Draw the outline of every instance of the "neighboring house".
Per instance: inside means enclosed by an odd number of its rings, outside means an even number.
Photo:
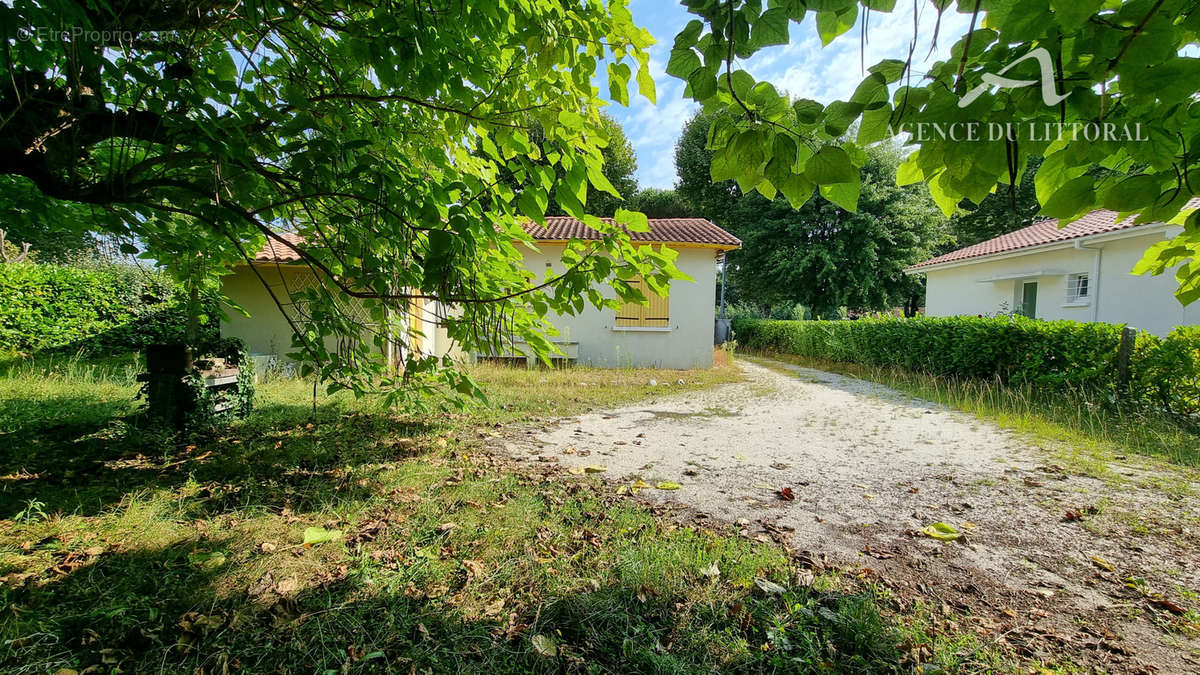
[[[599,310],[588,305],[578,316],[550,316],[560,335],[553,338],[568,360],[592,366],[688,368],[712,366],[717,264],[728,250],[739,248],[740,241],[708,220],[696,218],[649,219],[649,232],[630,232],[631,239],[638,245],[664,245],[678,252],[677,267],[694,281],[673,281],[665,298],[644,290],[650,304],[625,303],[620,310]],[[254,267],[241,265],[223,279],[223,293],[250,312],[250,318],[233,311],[221,327],[222,335],[243,338],[253,354],[282,356],[291,350],[291,328],[278,309],[303,313],[303,308],[291,303],[291,293],[316,284],[316,279],[292,249],[272,241],[256,255]],[[547,217],[544,225],[526,223],[526,231],[537,241],[537,249],[524,251],[524,265],[540,279],[547,269],[562,272],[562,251],[569,239],[596,240],[600,233],[570,217]],[[440,326],[440,319],[454,310],[432,302],[413,306],[414,324],[424,335],[413,347],[425,354],[449,354],[470,360],[478,357],[511,358],[512,354],[463,354]],[[296,245],[303,243],[297,235],[287,234],[288,241]],[[607,287],[602,290],[607,297],[615,297],[615,292]],[[359,311],[359,319],[368,321],[366,311]]]
[[[1184,308],[1173,295],[1177,285],[1173,273],[1156,276],[1130,274],[1133,267],[1152,244],[1174,236],[1181,228],[1160,223],[1134,224],[1134,216],[1118,222],[1115,211],[1097,210],[1061,229],[1057,220],[1040,221],[1029,227],[913,265],[906,273],[927,275],[926,315],[939,316],[1017,313],[1040,319],[1126,324],[1163,336],[1177,326],[1200,323],[1200,305]],[[1200,208],[1200,198],[1187,204],[1187,209]]]

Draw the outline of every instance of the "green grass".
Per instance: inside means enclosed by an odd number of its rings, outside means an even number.
[[[483,451],[479,444],[505,424],[738,379],[736,366],[700,372],[476,369],[492,405],[467,412],[412,417],[344,396],[321,397],[313,416],[310,384],[288,379],[263,383],[253,415],[214,436],[182,444],[123,421],[134,408],[136,362],[64,360],[8,363],[0,372],[0,615],[0,670],[9,673],[53,672],[62,668],[100,672],[551,672],[886,672],[904,669],[919,643],[926,658],[961,669],[992,670],[997,657],[969,638],[940,636],[910,617],[892,617],[878,592],[827,573],[803,584],[785,550],[726,533],[679,525],[595,481],[541,467],[519,467]],[[341,530],[341,538],[305,547],[305,530]],[[779,583],[783,593],[762,592],[755,580]]]
[[[989,381],[955,379],[918,374],[897,369],[876,367],[781,354],[770,353],[760,355],[782,362],[841,374],[876,382],[918,398],[963,411],[1026,435],[1058,453],[1058,458],[1080,472],[1109,478],[1108,464],[1115,459],[1138,455],[1182,468],[1194,480],[1200,476],[1200,437],[1183,429],[1166,418],[1139,412],[1119,412],[1081,395],[1051,395],[1039,393],[1028,387],[1012,387]]]

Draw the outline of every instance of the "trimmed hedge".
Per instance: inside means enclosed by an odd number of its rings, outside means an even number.
[[[93,353],[113,353],[140,348],[149,344],[184,341],[187,322],[186,295],[180,287],[162,273],[115,265],[80,267],[32,263],[0,264],[0,344],[4,350],[23,352],[60,349],[69,350],[83,349]],[[202,327],[202,341],[215,339],[215,323]],[[215,303],[207,298],[203,314],[215,316]]]
[[[1148,403],[1177,415],[1190,418],[1200,412],[1200,327],[1182,327],[1164,339],[1143,332],[1138,336],[1131,362],[1131,381],[1125,391],[1118,392],[1117,359],[1122,326],[1065,321],[1045,322],[1017,316],[988,318],[966,317],[866,318],[854,321],[785,321],[734,319],[732,328],[739,345],[752,349],[875,366],[889,367],[938,376],[996,380],[1008,384],[1029,384],[1042,389],[1085,389],[1103,393],[1113,400],[1121,398]]]

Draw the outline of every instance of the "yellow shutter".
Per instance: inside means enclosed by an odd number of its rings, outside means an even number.
[[[409,302],[409,331],[418,333],[423,331],[423,320],[422,315],[424,307],[424,298],[411,298]],[[411,350],[418,355],[423,353],[423,347],[421,335],[410,334],[410,342]]]
[[[649,305],[644,305],[634,302],[625,302],[618,311],[616,317],[616,327],[669,327],[669,296],[659,296],[649,289],[640,277],[636,277],[627,282],[632,286],[640,291],[647,298]]]

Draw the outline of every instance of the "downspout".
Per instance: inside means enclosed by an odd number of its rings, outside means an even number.
[[[727,256],[724,254],[721,255],[721,272],[720,307],[720,318],[725,320],[725,296],[726,278]]]
[[[1079,250],[1091,250],[1095,252],[1092,274],[1089,279],[1089,297],[1092,307],[1092,322],[1099,322],[1100,278],[1102,263],[1102,248],[1098,246],[1087,246],[1082,239],[1074,241],[1074,247]]]

